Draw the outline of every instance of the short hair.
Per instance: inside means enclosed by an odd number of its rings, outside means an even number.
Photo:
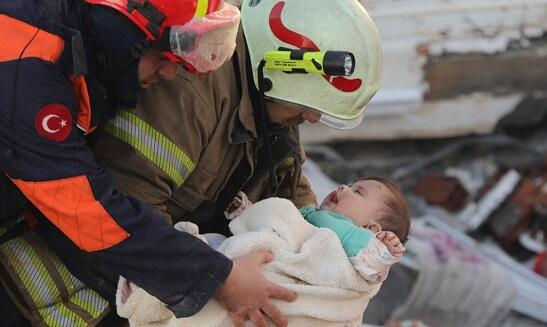
[[[386,198],[383,209],[378,218],[377,223],[381,226],[383,231],[390,231],[397,235],[401,242],[406,243],[410,229],[410,216],[407,203],[400,189],[391,181],[385,178],[373,176],[374,177],[364,177],[358,180],[363,181],[369,180],[376,181],[382,184],[390,191],[391,195]]]

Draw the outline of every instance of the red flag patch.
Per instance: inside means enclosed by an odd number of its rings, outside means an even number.
[[[35,128],[38,134],[41,136],[54,141],[61,142],[67,139],[72,129],[72,116],[68,108],[61,104],[56,103],[47,105],[41,108],[35,119]]]

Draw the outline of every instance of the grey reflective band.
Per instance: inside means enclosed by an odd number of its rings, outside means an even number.
[[[19,309],[25,312],[28,319],[32,319],[33,325],[57,327],[62,326],[74,326],[79,327],[94,326],[109,310],[108,302],[97,293],[85,285],[69,272],[67,268],[46,244],[34,232],[29,230],[21,236],[12,239],[0,245],[0,263],[5,273],[1,276],[2,282],[10,294],[18,294],[15,299],[19,304]],[[6,229],[0,229],[0,236],[4,233]]]
[[[171,141],[153,128],[143,120],[137,116],[127,111],[120,111],[116,117],[108,122],[105,126],[105,130],[119,139],[129,144],[168,175],[179,188],[184,181],[195,169],[195,165],[187,155]]]

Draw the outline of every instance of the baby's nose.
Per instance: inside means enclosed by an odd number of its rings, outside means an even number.
[[[344,189],[348,188],[348,186],[344,184],[341,184],[338,189],[338,192],[342,192]]]

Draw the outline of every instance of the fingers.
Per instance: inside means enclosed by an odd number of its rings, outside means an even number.
[[[400,242],[396,242],[398,243],[394,246],[394,251],[398,253],[402,253],[401,254],[405,252],[406,250],[405,246]]]
[[[394,247],[396,247],[400,245],[402,245],[399,239],[394,233],[390,232],[386,232],[384,237],[384,241],[386,244],[386,245],[388,244]]]
[[[293,292],[265,279],[260,269],[261,264],[269,262],[273,259],[273,254],[264,249],[260,250],[256,250],[247,255],[234,259],[234,263],[232,271],[224,283],[217,291],[216,296],[219,301],[228,309],[233,326],[243,326],[245,319],[250,319],[255,326],[268,326],[268,316],[276,326],[287,326],[287,318],[270,302],[273,298],[291,302],[296,299],[296,294]]]
[[[285,301],[292,302],[296,299],[297,295],[293,292],[276,284],[270,282],[271,286],[270,297],[280,299]]]
[[[387,231],[385,232],[381,232],[377,234],[377,238],[386,245],[386,246],[391,254],[397,257],[401,257],[402,255],[406,250],[397,235],[392,232]]]
[[[393,256],[397,258],[399,258],[403,255],[403,251],[390,251]]]
[[[389,251],[393,254],[393,255],[397,257],[401,257],[406,250],[406,249],[399,241],[398,244],[395,246],[394,246],[392,250]]]
[[[288,321],[284,314],[274,305],[271,302],[267,302],[261,309],[261,311],[265,314],[273,321],[276,326],[280,327],[284,327],[288,325]]]
[[[255,327],[268,327],[268,324],[266,320],[259,309],[252,311],[249,315],[249,317]]]
[[[249,254],[258,265],[260,265],[271,262],[273,259],[273,255],[272,253],[268,251],[263,249],[259,249],[254,251]]]
[[[398,238],[394,233],[390,232],[386,232],[385,235],[386,240],[395,244],[400,241],[399,240]]]
[[[268,327],[269,325],[264,315],[268,316],[277,327],[284,327],[288,326],[288,321],[284,314],[275,306],[269,302],[260,309],[254,310],[247,315],[255,327]],[[230,313],[230,317],[233,327],[243,327],[244,325],[245,316],[241,314]]]
[[[386,232],[380,232],[376,234],[377,239],[382,240],[380,241],[384,240],[385,236],[386,236]]]
[[[234,313],[230,313],[230,319],[232,323],[232,327],[244,327],[244,321],[245,317],[242,315]]]
[[[237,198],[233,198],[235,199],[228,205],[227,211],[231,212],[237,209],[241,206],[241,200]]]
[[[399,242],[397,242],[394,246],[393,244],[394,249],[401,250],[405,247]]]
[[[240,199],[236,197],[232,202],[231,205],[236,209],[240,207],[242,203],[241,199]]]

